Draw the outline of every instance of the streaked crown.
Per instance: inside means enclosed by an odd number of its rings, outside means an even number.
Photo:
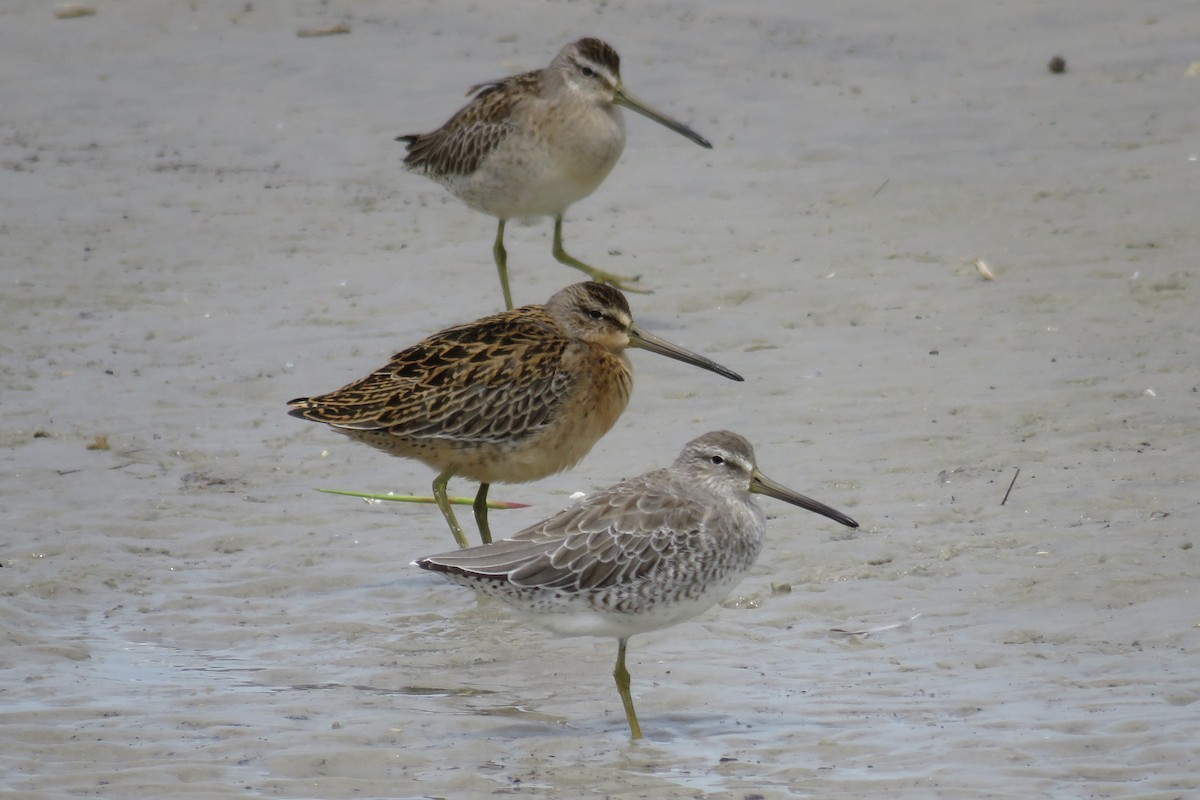
[[[620,291],[606,284],[589,281],[571,285],[557,292],[546,303],[546,312],[571,335],[591,342],[603,342],[618,349],[623,349],[628,343],[628,334],[633,322],[627,299]]]
[[[612,46],[599,39],[589,37],[581,39],[569,46],[574,49],[579,58],[588,62],[595,66],[604,67],[614,75],[620,75],[620,62],[619,55]]]
[[[551,68],[565,71],[582,81],[593,81],[602,84],[610,89],[615,88],[620,81],[619,56],[613,47],[599,39],[589,37],[581,39],[563,47],[552,62]]]
[[[755,468],[755,457],[752,445],[743,437],[733,432],[721,430],[707,433],[687,443],[675,462],[674,467],[690,474],[697,480],[710,485],[717,484],[733,485],[742,490],[748,490]]]

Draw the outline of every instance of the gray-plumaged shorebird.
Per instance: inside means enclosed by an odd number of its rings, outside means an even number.
[[[650,472],[604,490],[509,538],[492,544],[421,558],[415,565],[508,603],[522,618],[562,636],[605,636],[619,640],[614,676],[633,739],[643,736],[634,709],[626,663],[626,646],[630,636],[674,625],[700,614],[726,596],[753,565],[764,545],[765,515],[751,494],[762,493],[820,514],[852,528],[858,523],[843,513],[773,482],[757,469],[753,449],[741,435],[717,430],[690,441],[670,468]]]

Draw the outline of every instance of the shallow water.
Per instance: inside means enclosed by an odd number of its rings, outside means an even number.
[[[1196,181],[1200,152],[1191,65],[1200,23],[1189,2],[1021,2],[1001,4],[847,3],[811,10],[787,4],[508,4],[503,14],[458,3],[120,4],[83,19],[58,20],[42,5],[0,12],[0,147],[4,293],[0,295],[0,635],[0,787],[12,797],[470,797],[474,796],[1180,798],[1200,793],[1197,561]],[[401,174],[395,135],[440,124],[474,82],[543,64],[563,42],[587,32],[615,43],[629,88],[715,141],[710,153],[631,117],[626,156],[602,188],[568,214],[568,248],[610,270],[640,274],[656,294],[630,298],[641,324],[746,374],[745,385],[636,352],[637,387],[628,413],[574,472],[493,492],[533,507],[492,516],[496,532],[512,532],[564,506],[570,496],[670,462],[689,437],[724,426],[748,436],[767,475],[856,516],[857,533],[768,499],[769,541],[762,561],[729,601],[686,625],[633,639],[629,664],[646,741],[631,745],[612,680],[613,642],[554,639],[408,563],[452,544],[435,509],[320,495],[314,487],[425,492],[434,475],[286,416],[286,399],[342,385],[428,332],[499,308],[489,249],[494,227],[425,180]],[[511,278],[518,302],[539,302],[578,276],[549,259],[549,223],[509,227]],[[298,39],[296,30],[343,21],[351,35]],[[997,275],[987,283],[967,261],[980,256]],[[1063,76],[1044,68],[1055,53],[1068,60]]]

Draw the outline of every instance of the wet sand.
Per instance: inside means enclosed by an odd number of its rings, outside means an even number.
[[[1198,555],[1197,184],[1200,16],[1189,2],[846,3],[801,9],[787,3],[509,4],[341,2],[170,4],[132,0],[62,21],[43,3],[0,11],[0,230],[4,283],[0,353],[0,788],[10,797],[596,797],[1183,798],[1200,792]],[[408,563],[453,545],[436,509],[321,495],[315,487],[427,493],[434,474],[286,416],[284,402],[358,378],[422,335],[502,306],[489,251],[495,224],[402,167],[395,135],[437,127],[476,82],[543,65],[563,43],[589,33],[615,44],[629,88],[714,141],[709,152],[630,114],[626,154],[603,187],[567,214],[567,248],[602,268],[639,275],[654,294],[630,298],[642,325],[745,374],[745,385],[635,351],[635,395],[627,413],[576,470],[534,484],[496,487],[492,495],[533,505],[492,515],[497,534],[519,530],[586,492],[671,461],[688,438],[724,426],[750,438],[766,474],[856,516],[857,533],[768,499],[769,541],[762,562],[727,602],[690,623],[631,641],[630,669],[646,741],[631,745],[611,676],[614,642],[553,638]],[[510,271],[517,302],[540,302],[579,276],[550,258],[550,222],[509,226]],[[296,31],[342,23],[350,34],[303,39]],[[982,280],[973,259],[984,258],[997,280]]]

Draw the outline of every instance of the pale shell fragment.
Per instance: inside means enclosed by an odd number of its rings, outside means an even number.
[[[981,277],[989,281],[994,281],[996,280],[995,276],[985,262],[980,257],[968,262],[975,266]]]

